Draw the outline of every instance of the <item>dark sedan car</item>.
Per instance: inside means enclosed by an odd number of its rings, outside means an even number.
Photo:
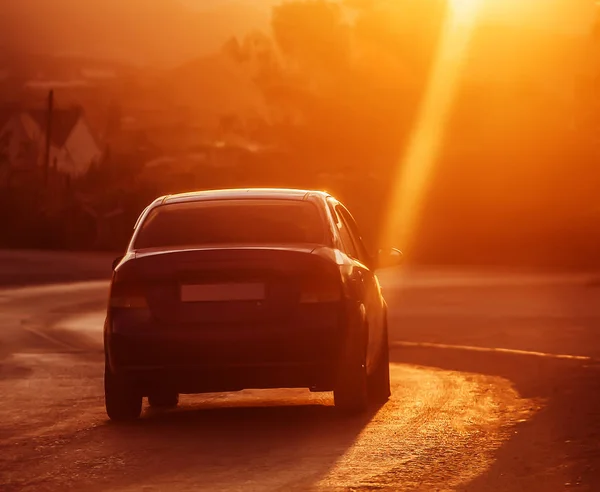
[[[385,402],[390,396],[387,319],[386,305],[373,269],[398,263],[402,255],[397,249],[379,253],[378,258],[372,258],[365,248],[352,215],[338,200],[323,192],[283,189],[241,189],[198,192],[160,197],[147,207],[138,219],[126,254],[115,261],[104,333],[105,355],[105,400],[107,413],[112,420],[131,420],[140,416],[143,397],[147,396],[151,406],[168,407],[177,405],[180,393],[226,392],[254,388],[308,388],[312,391],[333,391],[335,405],[346,411],[365,411],[370,401]]]

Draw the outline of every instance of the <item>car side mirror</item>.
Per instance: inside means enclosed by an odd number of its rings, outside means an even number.
[[[113,272],[122,260],[124,257],[123,255],[114,259],[112,263],[112,266]]]
[[[404,256],[402,252],[395,248],[387,248],[379,250],[377,260],[376,268],[390,268],[399,266],[402,264]]]

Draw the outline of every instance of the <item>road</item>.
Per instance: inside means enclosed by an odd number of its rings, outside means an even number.
[[[411,271],[382,273],[381,280],[389,303],[393,396],[386,405],[362,417],[339,417],[333,409],[330,394],[313,394],[298,390],[252,391],[231,394],[182,397],[180,408],[165,413],[146,410],[140,422],[125,426],[108,423],[103,407],[101,329],[107,283],[102,281],[0,290],[0,491],[227,491],[318,490],[521,491],[600,490],[600,285],[585,276],[571,276]]]

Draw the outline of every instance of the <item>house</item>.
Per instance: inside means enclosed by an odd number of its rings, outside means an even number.
[[[49,163],[52,168],[62,174],[77,177],[86,173],[92,164],[100,161],[103,153],[80,107],[65,109],[53,109],[52,116],[50,143],[50,156]],[[14,106],[0,108],[0,154],[13,170],[31,170],[42,167],[45,161],[46,153],[48,113],[45,109],[25,109]]]

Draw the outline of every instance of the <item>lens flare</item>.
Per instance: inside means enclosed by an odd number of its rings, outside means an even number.
[[[481,8],[482,0],[453,0],[447,17],[422,104],[407,150],[399,166],[389,210],[389,214],[382,242],[387,245],[396,244],[404,250],[410,250],[413,241],[417,224],[443,139],[446,122],[453,104],[468,51],[469,42]]]

